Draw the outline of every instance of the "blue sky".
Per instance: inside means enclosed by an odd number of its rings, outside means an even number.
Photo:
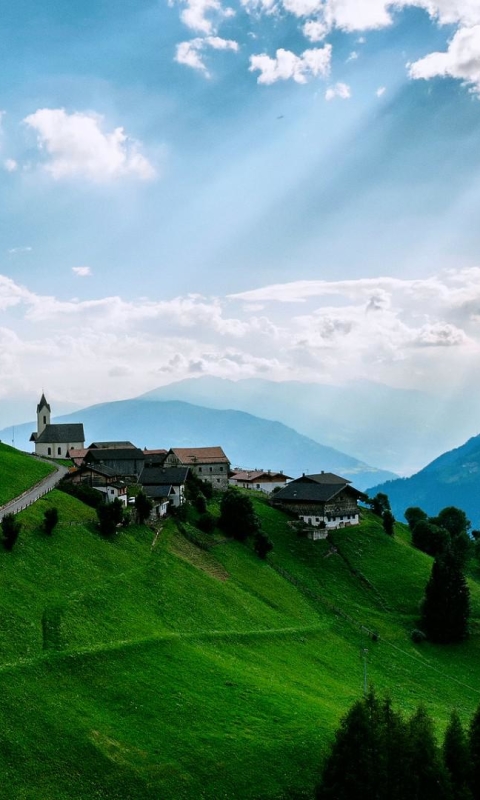
[[[480,7],[477,0],[203,0],[117,3],[84,0],[67,4],[20,2],[3,11],[0,32],[1,86],[0,197],[0,401],[45,391],[53,401],[84,404],[136,395],[167,382],[208,374],[231,378],[254,377],[331,382],[368,379],[396,387],[428,391],[438,398],[454,393],[477,385],[480,326]]]

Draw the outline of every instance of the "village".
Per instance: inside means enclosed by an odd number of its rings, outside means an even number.
[[[102,493],[105,504],[118,500],[125,506],[136,501],[128,489],[133,485],[139,487],[152,502],[152,517],[161,518],[184,504],[186,485],[189,474],[209,484],[213,490],[223,492],[232,487],[263,492],[270,496],[271,504],[296,516],[308,529],[308,536],[314,540],[326,538],[327,531],[359,524],[359,503],[367,498],[345,478],[325,471],[293,478],[282,471],[234,468],[221,446],[195,447],[172,447],[168,449],[141,449],[129,441],[93,441],[86,447],[83,423],[63,424],[51,423],[51,408],[43,393],[37,407],[37,429],[31,436],[36,456],[52,459],[72,461],[67,477],[73,484],[84,484]]]

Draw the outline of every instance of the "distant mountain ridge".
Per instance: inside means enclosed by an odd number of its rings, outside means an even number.
[[[280,423],[267,420],[239,411],[209,409],[183,402],[152,400],[138,398],[96,405],[55,419],[59,423],[83,422],[88,443],[97,440],[129,439],[140,447],[179,447],[221,445],[234,466],[281,470],[293,477],[309,472],[332,471],[349,479],[357,488],[362,489],[376,481],[396,477],[393,473],[373,467],[351,456],[321,444]],[[30,451],[29,437],[35,426],[32,422],[15,428],[16,446]],[[4,429],[0,434],[0,438],[7,442],[11,429]]]
[[[389,496],[393,512],[398,519],[403,519],[403,513],[408,506],[421,506],[429,515],[434,515],[445,506],[454,505],[465,511],[474,528],[480,528],[480,435],[471,438],[461,446],[447,452],[430,463],[423,469],[409,478],[399,479],[382,483],[370,488],[369,495],[384,491]]]

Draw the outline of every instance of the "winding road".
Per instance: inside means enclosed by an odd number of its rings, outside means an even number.
[[[52,490],[69,471],[65,466],[55,465],[55,471],[50,474],[40,482],[19,496],[0,507],[0,522],[5,515],[11,513],[15,514],[33,503],[48,492]]]

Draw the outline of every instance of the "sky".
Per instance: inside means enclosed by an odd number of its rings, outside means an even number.
[[[480,390],[480,3],[476,0],[163,0],[72,0],[68,3],[19,1],[2,10],[0,37],[0,402],[46,392],[50,402],[81,405],[133,396],[171,382],[207,374],[236,380],[253,377],[338,384],[365,379],[397,388],[427,391],[436,399]]]

